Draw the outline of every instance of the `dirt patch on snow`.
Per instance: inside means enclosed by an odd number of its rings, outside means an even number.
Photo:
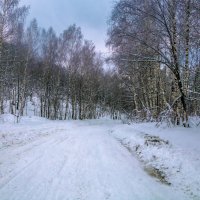
[[[167,176],[164,169],[160,168],[156,168],[156,167],[152,165],[142,157],[142,150],[146,147],[154,146],[159,148],[163,146],[167,146],[170,145],[168,141],[162,139],[157,136],[154,136],[146,134],[144,136],[144,145],[140,146],[142,145],[139,144],[134,147],[131,146],[129,142],[126,142],[126,139],[117,139],[131,154],[135,155],[142,164],[145,172],[146,172],[151,176],[155,178],[162,183],[167,185],[171,185],[171,184],[168,180]],[[152,160],[156,160],[157,158],[157,157],[153,155],[152,158]]]
[[[162,183],[167,185],[171,185],[171,184],[167,179],[165,173],[159,169],[156,168],[151,166],[145,166],[144,169],[149,175],[155,178],[161,182]]]

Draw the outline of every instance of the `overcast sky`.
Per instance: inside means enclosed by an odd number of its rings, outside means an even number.
[[[111,13],[111,10],[113,6],[113,0],[21,0],[21,4],[26,5],[30,5],[30,10],[28,20],[35,18],[37,19],[39,26],[46,28],[52,26],[57,33],[59,34],[70,25],[75,23],[76,25],[81,27],[83,35],[84,35],[85,39],[91,40],[95,43],[97,51],[107,52],[105,45],[106,36],[107,28],[107,22],[109,17]]]

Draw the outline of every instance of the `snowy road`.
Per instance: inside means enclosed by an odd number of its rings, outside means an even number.
[[[90,125],[82,123],[72,124],[71,127],[63,122],[56,125],[59,129],[55,128],[55,123],[51,124],[51,128],[55,130],[55,133],[44,137],[40,137],[35,140],[25,144],[20,144],[0,150],[0,169],[5,173],[0,180],[0,199],[3,200],[104,200],[108,199],[113,200],[171,200],[180,199],[174,191],[169,187],[160,183],[145,173],[137,159],[125,148],[109,134],[110,125],[106,126],[95,124]],[[7,170],[2,166],[11,166]],[[44,131],[47,129],[44,125]]]

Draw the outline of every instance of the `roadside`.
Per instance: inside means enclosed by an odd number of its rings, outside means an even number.
[[[166,184],[178,191],[187,195],[189,199],[193,199],[196,200],[200,199],[200,153],[200,147],[199,143],[200,139],[200,128],[192,128],[188,129],[180,127],[173,128],[163,127],[156,128],[154,123],[145,123],[141,124],[136,124],[120,126],[117,128],[110,130],[110,134],[114,137],[135,156],[136,156],[141,163],[145,171],[156,179],[164,184]]]

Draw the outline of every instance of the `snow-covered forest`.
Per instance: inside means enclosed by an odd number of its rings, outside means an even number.
[[[200,200],[200,46],[200,0],[118,0],[111,3],[112,7],[107,20],[107,37],[105,42],[107,52],[97,50],[95,42],[84,36],[82,27],[75,21],[63,29],[61,33],[54,27],[45,28],[39,25],[42,17],[30,20],[29,14],[32,8],[19,0],[0,0],[0,200],[145,200]],[[72,12],[76,11],[76,5],[80,10],[82,4],[81,0],[74,0]],[[63,8],[62,0],[57,0],[55,9]],[[89,1],[90,9],[96,8],[93,1]],[[86,16],[87,10],[81,10]],[[49,5],[52,1],[44,0]],[[88,4],[88,0],[84,0],[84,4]],[[88,15],[92,19],[100,19]],[[48,5],[44,10],[48,12]]]
[[[45,29],[38,27],[37,20],[33,19],[28,26],[24,26],[28,11],[28,6],[20,7],[17,0],[8,1],[1,1],[0,44],[0,114],[11,113],[18,117],[27,115],[27,104],[32,104],[34,115],[54,119],[89,119],[98,118],[108,114],[113,118],[127,117],[131,120],[164,121],[174,124],[188,126],[188,116],[200,115],[200,47],[199,38],[200,32],[199,1],[190,0],[180,1],[144,1],[122,0],[115,4],[108,25],[108,34],[107,45],[113,54],[106,57],[95,51],[95,46],[91,41],[85,40],[80,27],[72,24],[58,36],[53,28]],[[113,69],[105,68],[108,62],[113,64]]]

